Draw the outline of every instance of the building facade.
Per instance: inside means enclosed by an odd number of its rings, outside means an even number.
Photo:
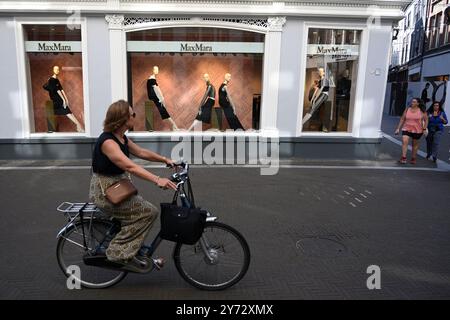
[[[3,75],[0,91],[4,99],[0,121],[0,158],[5,159],[66,159],[89,158],[95,138],[101,133],[106,110],[113,100],[124,99],[131,103],[136,113],[136,127],[128,134],[145,146],[167,153],[174,144],[174,137],[239,137],[247,141],[255,138],[279,137],[281,156],[324,157],[372,157],[381,138],[381,123],[391,47],[392,24],[403,17],[403,9],[410,1],[390,0],[250,1],[166,1],[112,0],[54,1],[1,1],[0,6],[0,35],[3,46],[0,62]]]
[[[399,35],[393,44],[393,51],[386,94],[385,107],[385,113],[399,116],[414,97],[421,98],[428,109],[434,100],[441,102],[446,112],[450,112],[450,102],[446,99],[449,86],[448,80],[450,73],[450,27],[448,21],[445,17],[445,12],[450,6],[450,0],[416,0],[409,5],[405,12],[405,18],[398,23]],[[412,23],[407,21],[410,16],[414,17]],[[410,27],[406,27],[409,23]]]
[[[420,73],[422,56],[424,49],[425,34],[427,17],[428,0],[413,0],[405,9],[405,15],[403,19],[399,21],[397,25],[394,29],[391,60],[389,71],[385,103],[385,113],[392,115],[401,115],[408,101],[408,87],[411,77],[415,79],[420,78],[417,73]],[[411,70],[413,73],[409,75],[409,65],[412,66]],[[418,69],[416,64],[420,64]]]

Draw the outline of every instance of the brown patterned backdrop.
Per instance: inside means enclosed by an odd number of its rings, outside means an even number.
[[[133,104],[137,117],[135,131],[145,131],[145,116],[144,103],[148,100],[146,84],[147,80],[152,73],[152,68],[155,64],[159,67],[158,84],[165,98],[167,110],[179,128],[187,129],[191,125],[197,114],[200,102],[206,88],[206,84],[203,80],[203,74],[208,72],[211,82],[216,90],[216,103],[215,107],[219,107],[218,100],[218,89],[223,82],[225,73],[230,73],[232,77],[228,90],[236,106],[236,113],[245,129],[252,128],[252,108],[253,94],[261,94],[262,70],[262,55],[229,54],[225,55],[219,54],[215,56],[211,54],[198,55],[186,54],[161,55],[157,53],[132,53],[130,58],[131,62],[132,92]],[[155,131],[166,131],[171,130],[170,124],[163,122],[158,112],[156,112],[154,119]],[[223,116],[223,128],[228,128],[227,122]],[[204,124],[203,129],[207,130],[210,126]]]
[[[69,100],[69,105],[72,112],[84,128],[84,111],[83,92],[82,69],[82,60],[81,53],[60,53],[56,55],[43,53],[29,53],[28,58],[30,66],[31,79],[32,101],[34,114],[35,132],[48,132],[45,107],[46,103],[50,99],[47,91],[43,89],[43,85],[53,73],[53,66],[58,65],[60,68],[60,73],[58,77]],[[65,116],[57,116],[58,132],[76,132],[76,126]]]

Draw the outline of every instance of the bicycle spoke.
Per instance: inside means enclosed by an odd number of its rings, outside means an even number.
[[[108,221],[86,221],[85,232],[86,242],[89,248],[89,250],[83,246],[83,238],[82,227],[78,224],[71,229],[60,239],[61,247],[59,248],[58,261],[64,272],[67,267],[71,265],[76,265],[80,268],[81,274],[81,284],[92,287],[98,287],[107,286],[121,280],[124,276],[126,274],[119,270],[111,270],[93,266],[89,266],[84,263],[84,256],[88,253],[96,248],[104,239],[106,232],[111,228],[112,223]],[[89,223],[92,223],[90,231],[89,233]]]

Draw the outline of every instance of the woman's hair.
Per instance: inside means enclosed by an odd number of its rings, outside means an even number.
[[[415,100],[417,101],[422,112],[425,112],[425,106],[421,99],[422,98],[416,97],[415,97],[411,100],[411,104],[412,106],[412,101]]]
[[[124,100],[120,100],[111,104],[107,110],[106,117],[104,121],[104,127],[103,132],[112,132],[118,129],[124,125],[128,121],[130,114],[129,108],[130,106],[128,102]]]
[[[444,112],[442,105],[443,104],[439,101],[434,101],[428,109],[428,113],[432,114],[434,111],[434,105],[437,104],[439,105],[439,110],[440,112]]]

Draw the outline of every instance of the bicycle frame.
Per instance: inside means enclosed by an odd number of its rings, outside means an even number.
[[[177,189],[174,194],[172,202],[177,203],[179,197],[181,199],[181,203],[183,207],[191,208],[195,208],[195,201],[192,187],[188,173],[188,166],[185,162],[181,164],[184,165],[184,175],[178,175],[181,180],[177,184]],[[160,236],[160,231],[157,235],[151,244],[151,248],[149,252],[150,257],[154,253],[159,245],[163,240]],[[203,250],[207,256],[209,260],[213,260],[209,253],[207,249],[208,245],[207,239],[203,235],[200,239],[200,243]],[[207,217],[206,221],[216,221],[218,217],[213,217],[211,213],[207,210]],[[175,180],[177,176],[172,174],[172,179]]]

